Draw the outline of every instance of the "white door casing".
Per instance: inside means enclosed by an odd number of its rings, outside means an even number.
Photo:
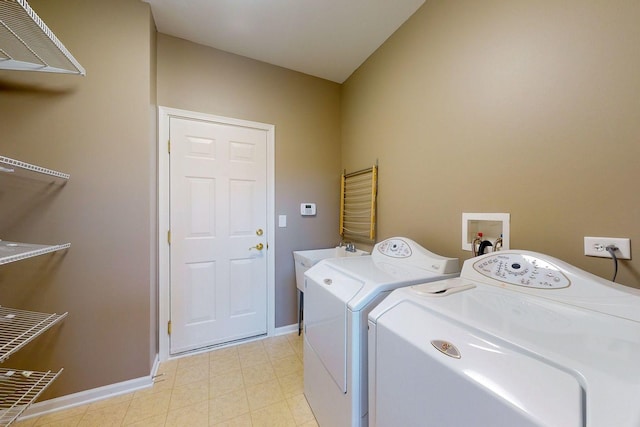
[[[274,126],[265,124],[160,107],[159,152],[159,346],[160,360],[165,360],[172,355],[234,340],[266,333],[271,336],[274,331],[274,317],[273,202]],[[163,237],[171,228],[171,247]],[[168,336],[167,325],[171,319],[172,335]],[[250,249],[261,243],[265,246],[262,250]],[[166,147],[171,138],[171,155]]]

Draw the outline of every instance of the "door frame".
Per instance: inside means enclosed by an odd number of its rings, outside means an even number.
[[[160,361],[167,361],[170,357],[170,338],[168,332],[168,323],[170,319],[170,249],[167,236],[170,225],[170,201],[169,197],[170,179],[168,144],[170,133],[169,125],[171,118],[181,118],[191,120],[200,120],[265,130],[267,134],[267,220],[266,228],[267,234],[267,336],[273,336],[275,332],[275,235],[275,125],[220,116],[162,106],[158,106],[158,262],[158,352]]]

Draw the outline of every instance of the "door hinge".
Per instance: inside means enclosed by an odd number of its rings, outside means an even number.
[[[172,231],[168,230],[167,235],[167,241],[170,246],[171,243],[171,232]]]
[[[172,323],[170,319],[168,322],[167,331],[168,331],[168,335],[171,335],[172,329]]]
[[[170,150],[171,146],[170,144],[170,140],[169,139],[167,143],[168,145],[168,152],[170,155]]]

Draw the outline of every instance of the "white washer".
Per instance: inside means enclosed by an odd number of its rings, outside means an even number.
[[[552,257],[532,252],[511,250],[493,253],[465,261],[460,278],[412,286],[395,291],[371,312],[369,318],[369,364],[370,426],[563,426],[640,426],[640,291],[604,280]]]
[[[304,392],[320,427],[368,426],[367,359],[367,315],[391,291],[399,287],[451,277],[459,275],[459,263],[457,258],[447,258],[434,254],[408,238],[392,238],[376,244],[370,256],[330,259],[321,261],[305,272]]]

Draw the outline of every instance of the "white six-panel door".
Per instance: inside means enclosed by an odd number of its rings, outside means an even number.
[[[267,130],[208,121],[171,117],[169,122],[170,142],[170,210],[169,217],[171,234],[170,255],[170,311],[171,329],[169,354],[174,354],[267,333]]]

